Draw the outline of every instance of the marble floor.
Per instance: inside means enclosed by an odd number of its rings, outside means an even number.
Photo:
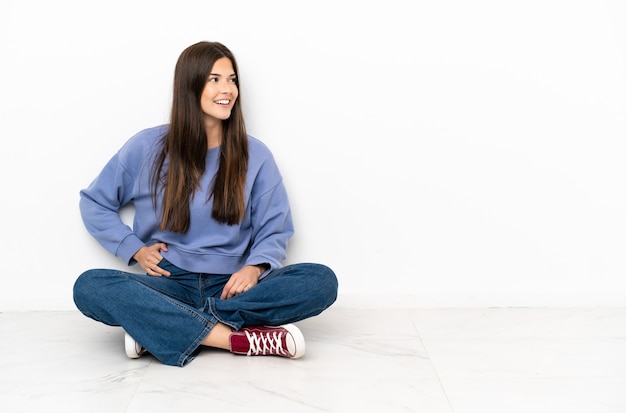
[[[587,413],[626,412],[626,308],[372,309],[332,307],[320,316],[298,323],[307,340],[307,353],[302,359],[292,360],[275,357],[244,357],[209,348],[185,368],[164,366],[150,356],[132,361],[123,354],[123,330],[98,324],[76,312],[32,312],[0,313],[0,413],[52,411],[89,413],[146,412],[361,412],[518,412],[583,412]]]

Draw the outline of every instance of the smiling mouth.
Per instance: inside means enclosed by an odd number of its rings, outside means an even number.
[[[215,103],[219,105],[228,105],[230,102],[230,100],[222,99],[224,100],[216,100]]]

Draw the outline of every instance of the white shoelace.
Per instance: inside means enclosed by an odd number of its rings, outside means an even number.
[[[247,355],[272,355],[276,354],[281,355],[285,355],[288,353],[283,348],[282,339],[285,333],[284,331],[276,332],[278,331],[262,333],[252,333],[245,331],[247,337],[250,344],[250,348]]]

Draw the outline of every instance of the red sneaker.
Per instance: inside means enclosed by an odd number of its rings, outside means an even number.
[[[298,358],[304,355],[305,351],[305,343],[303,335],[295,325],[291,324],[287,324],[276,327],[261,326],[253,327],[245,327],[238,331],[233,332],[230,336],[230,351],[235,354],[240,354],[249,356],[264,355],[273,355],[291,358]]]

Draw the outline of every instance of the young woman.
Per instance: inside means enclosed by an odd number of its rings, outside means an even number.
[[[236,60],[229,49],[217,42],[199,42],[183,50],[175,69],[170,124],[146,129],[133,136],[112,158],[92,183],[80,192],[80,211],[87,230],[108,251],[130,265],[139,264],[145,271],[145,275],[110,269],[91,269],[80,275],[74,286],[74,302],[83,315],[108,325],[121,326],[126,332],[126,354],[134,359],[148,352],[165,364],[183,366],[193,360],[204,346],[219,348],[246,355],[274,355],[292,358],[301,357],[305,351],[305,340],[294,322],[320,314],[336,300],[338,284],[334,272],[323,264],[306,263],[283,266],[288,241],[294,231],[288,198],[280,173],[270,151],[262,142],[247,134],[242,113]],[[132,229],[123,223],[119,214],[121,207],[134,205],[135,213]]]

